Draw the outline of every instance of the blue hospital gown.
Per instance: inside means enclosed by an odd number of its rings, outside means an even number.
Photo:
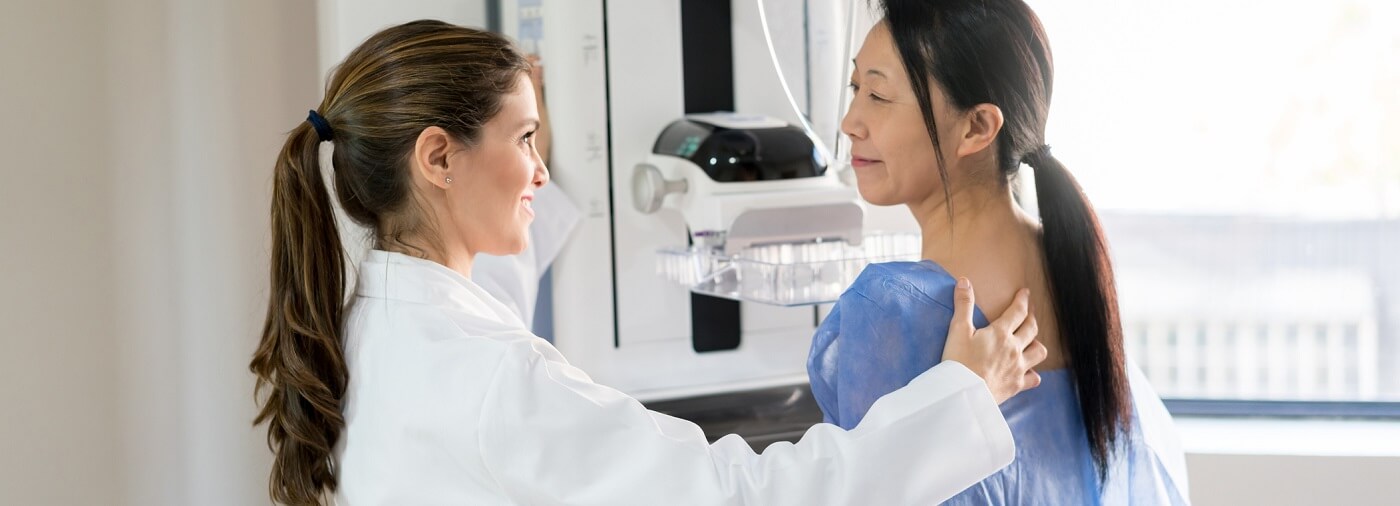
[[[1016,441],[1016,459],[1007,467],[950,499],[946,504],[1117,505],[1188,504],[1188,494],[1183,454],[1170,418],[1160,400],[1138,368],[1130,361],[1127,366],[1134,406],[1132,428],[1111,461],[1107,478],[1101,485],[1093,463],[1073,382],[1067,369],[1042,372],[1042,385],[1002,403],[1001,408]],[[954,278],[932,261],[873,264],[866,268],[818,328],[807,364],[812,391],[828,422],[852,430],[879,397],[899,388],[940,361],[953,311]],[[989,324],[980,310],[974,310],[974,324],[980,328]]]

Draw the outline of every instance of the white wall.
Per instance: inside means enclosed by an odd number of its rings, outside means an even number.
[[[326,70],[343,60],[348,53],[375,32],[392,25],[422,19],[435,19],[468,27],[486,28],[488,23],[486,16],[486,0],[398,0],[391,2],[379,0],[317,0],[322,70]]]
[[[104,216],[109,209],[110,172],[104,169],[108,123],[101,77],[103,34],[103,6],[76,1],[8,0],[0,5],[0,124],[0,294],[0,504],[99,504],[122,492],[122,478],[114,471],[121,458],[113,420],[119,415],[117,364],[109,359],[117,350],[117,343],[108,333],[113,320],[111,259],[104,252],[114,237]]]
[[[257,340],[265,300],[268,205],[272,162],[285,132],[294,126],[319,99],[315,3],[282,1],[192,2],[177,0],[7,0],[0,8],[0,140],[5,154],[0,189],[0,340],[0,504],[263,504],[270,456],[260,428],[253,428],[252,378],[245,367]]]
[[[1396,481],[1400,474],[1400,457],[1366,457],[1188,454],[1187,459],[1192,501],[1195,506],[1272,505],[1276,506],[1400,504],[1400,487]]]

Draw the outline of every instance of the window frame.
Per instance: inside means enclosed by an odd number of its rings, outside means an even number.
[[[1386,401],[1316,401],[1270,400],[1204,399],[1181,398],[1164,398],[1163,402],[1170,413],[1175,416],[1266,418],[1326,418],[1400,420],[1400,402]]]

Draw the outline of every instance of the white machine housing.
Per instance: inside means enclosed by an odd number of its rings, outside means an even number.
[[[818,308],[741,304],[742,341],[737,349],[697,353],[692,347],[690,293],[655,273],[657,250],[689,244],[688,231],[726,230],[726,244],[736,247],[764,236],[782,241],[784,229],[798,230],[815,220],[783,222],[803,213],[788,213],[785,218],[761,220],[748,231],[745,217],[757,210],[859,202],[853,189],[842,185],[834,172],[805,180],[719,184],[690,171],[682,159],[652,154],[657,135],[672,121],[685,117],[680,0],[502,0],[502,28],[509,36],[521,13],[542,18],[542,39],[530,42],[541,51],[546,73],[546,91],[553,127],[552,177],[577,203],[585,215],[553,268],[553,342],[567,358],[598,381],[645,401],[806,383],[805,359],[815,327],[824,313]],[[811,103],[808,113],[818,130],[836,138],[843,56],[845,0],[768,0],[767,5],[777,51],[798,103]],[[735,109],[746,115],[770,117],[787,124],[800,123],[785,99],[765,45],[754,1],[732,0]],[[660,191],[665,203],[648,213],[633,204],[638,183]],[[666,197],[667,181],[686,181],[684,195]],[[652,167],[652,175],[637,176],[638,166]]]
[[[800,145],[798,149],[812,153],[810,157],[823,173],[817,176],[755,181],[722,182],[716,180],[691,158],[655,151],[634,168],[631,191],[634,208],[644,214],[652,214],[664,208],[679,211],[690,229],[692,244],[702,247],[714,247],[731,256],[755,244],[796,243],[818,240],[841,240],[858,245],[863,238],[863,210],[856,190],[841,182],[817,150]],[[683,124],[737,132],[790,129],[794,132],[785,141],[811,142],[795,128],[779,120],[763,116],[728,113],[699,113],[687,115]],[[712,166],[726,163],[711,156],[707,163]],[[727,161],[732,164],[738,160],[731,156]]]

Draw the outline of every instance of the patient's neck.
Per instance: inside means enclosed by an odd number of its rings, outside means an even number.
[[[956,189],[946,201],[942,192],[937,192],[922,203],[910,203],[909,208],[919,223],[922,233],[922,258],[936,262],[954,277],[967,277],[972,281],[976,295],[976,305],[993,321],[1006,310],[1018,290],[1029,287],[1031,310],[1040,326],[1038,337],[1051,353],[1036,369],[1042,371],[1063,368],[1066,363],[1058,333],[1053,298],[1045,269],[1040,239],[1041,230],[1038,220],[1021,210],[1014,200],[1008,184],[988,182]]]
[[[1004,257],[1013,251],[1025,253],[1028,247],[1035,251],[1034,232],[1037,227],[1035,219],[1023,212],[1015,202],[1009,185],[990,182],[963,186],[955,189],[946,200],[942,192],[936,192],[923,202],[910,203],[909,208],[920,225],[922,236],[922,258],[932,260],[950,269],[971,259],[990,259],[989,257]]]

